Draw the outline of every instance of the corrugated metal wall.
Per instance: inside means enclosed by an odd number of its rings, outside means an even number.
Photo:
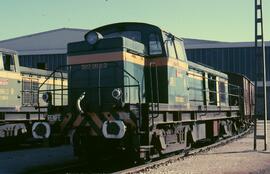
[[[67,64],[67,60],[66,56],[68,55],[64,54],[49,54],[47,55],[23,55],[19,56],[20,64],[22,66],[30,67],[35,68],[37,68],[37,64],[40,63],[46,63],[46,66],[48,70],[53,70],[62,65],[66,65]]]
[[[215,48],[193,49],[186,49],[188,59],[192,61],[204,64],[212,67],[220,71],[226,71],[239,73],[244,74],[249,78],[253,80],[255,79],[255,69],[254,48],[250,47],[242,47],[238,48]],[[66,54],[50,54],[46,55],[23,55],[19,56],[20,60],[20,65],[30,67],[37,68],[37,63],[44,62],[46,63],[48,70],[53,70],[62,65],[66,65],[67,61]],[[266,65],[268,65],[270,65],[270,47],[266,47]],[[270,80],[270,67],[268,66],[267,69],[267,79]]]
[[[188,59],[192,61],[201,63],[212,67],[218,70],[223,71],[235,72],[236,73],[244,74],[249,78],[253,80],[255,80],[256,76],[255,69],[254,48],[250,47],[241,47],[239,48],[215,48],[193,49],[188,49],[186,50]],[[270,47],[266,47],[266,65],[270,65]],[[268,67],[267,74],[267,79],[270,80],[270,67]]]

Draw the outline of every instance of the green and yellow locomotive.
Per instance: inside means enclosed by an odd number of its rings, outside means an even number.
[[[80,157],[97,160],[118,157],[135,161],[153,159],[169,153],[180,151],[199,141],[207,139],[216,139],[223,136],[229,136],[242,130],[253,114],[253,102],[254,89],[253,84],[243,76],[239,76],[239,79],[245,79],[249,86],[248,90],[249,99],[243,100],[244,89],[235,84],[230,84],[230,77],[226,74],[205,66],[188,61],[185,52],[183,40],[153,25],[142,23],[118,23],[105,26],[92,30],[86,34],[84,41],[68,44],[68,65],[66,69],[68,74],[68,108],[61,126],[64,131],[72,131],[72,140],[75,154]],[[245,107],[251,107],[247,112],[243,112]],[[237,82],[241,84],[241,80]]]

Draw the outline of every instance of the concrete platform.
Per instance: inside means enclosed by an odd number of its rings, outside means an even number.
[[[195,156],[191,156],[183,160],[172,163],[166,166],[164,166],[154,169],[152,169],[144,173],[152,174],[163,173],[177,174],[182,173],[210,173],[208,174],[216,173],[214,174],[221,173],[270,173],[270,126],[270,122],[268,122],[268,132],[269,130],[268,139],[268,150],[264,151],[264,140],[257,140],[257,151],[253,151],[253,133],[246,136],[242,138],[232,142],[224,146],[219,147]],[[263,122],[258,120],[258,134],[263,136]]]

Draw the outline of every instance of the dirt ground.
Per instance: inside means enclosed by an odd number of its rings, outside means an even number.
[[[155,169],[152,169],[144,173],[151,174],[174,174],[185,173],[189,174],[204,173],[214,174],[223,173],[227,174],[234,173],[240,174],[251,173],[270,173],[270,147],[269,142],[270,136],[270,122],[268,122],[268,150],[264,152],[264,140],[257,140],[257,151],[253,151],[253,140],[254,134],[252,133],[242,138],[232,142],[224,146],[218,147],[206,152],[193,156],[188,157],[183,160],[178,161],[171,163],[166,166],[162,166]],[[263,135],[263,123],[258,121],[258,135]]]

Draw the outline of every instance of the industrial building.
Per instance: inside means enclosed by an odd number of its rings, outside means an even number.
[[[67,43],[72,42],[79,41],[84,39],[84,34],[90,30],[67,28],[58,29],[49,31],[15,38],[6,40],[0,41],[0,48],[6,48],[18,51],[21,65],[31,67],[39,67],[51,70],[66,64]],[[223,42],[194,39],[184,39],[188,59],[214,68],[226,72],[232,72],[244,74],[254,82],[256,78],[255,68],[256,62],[254,56],[254,42]],[[270,106],[270,67],[267,67],[267,78],[268,100],[268,109]],[[270,42],[266,42],[266,66],[270,65]],[[258,82],[258,86],[262,86],[262,82]]]
[[[66,64],[66,60],[67,44],[70,42],[79,41],[84,39],[84,34],[90,30],[67,28],[62,28],[54,30],[19,37],[6,40],[0,41],[0,48],[6,48],[14,50],[18,52],[20,60],[20,65],[30,67],[36,68],[41,67],[45,67],[45,69],[51,70],[55,69],[60,66]]]

